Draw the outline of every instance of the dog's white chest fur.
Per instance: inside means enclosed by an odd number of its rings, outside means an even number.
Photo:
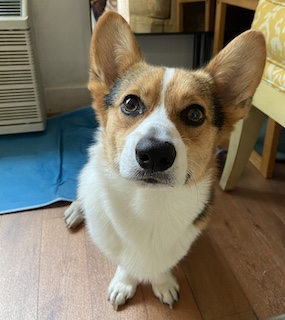
[[[171,187],[160,188],[141,186],[131,181],[127,181],[119,176],[109,172],[102,157],[102,147],[98,145],[89,150],[92,155],[89,162],[82,171],[80,179],[79,195],[91,236],[100,249],[115,263],[122,266],[135,277],[142,280],[151,280],[156,278],[173,266],[186,254],[191,244],[199,234],[199,230],[193,226],[193,221],[202,210],[209,199],[210,177],[193,186]]]

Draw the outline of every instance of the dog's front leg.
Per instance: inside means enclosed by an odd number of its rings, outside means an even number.
[[[81,223],[84,221],[84,216],[78,200],[74,200],[70,205],[65,211],[64,213],[64,217],[66,224],[68,228],[75,228]]]
[[[168,304],[171,309],[173,308],[173,304],[178,301],[179,295],[179,287],[178,283],[176,279],[171,272],[171,271],[165,273],[156,280],[151,282],[153,292],[158,299],[163,303]]]
[[[108,291],[109,299],[115,310],[117,310],[120,305],[124,305],[129,299],[133,297],[136,291],[136,289],[138,281],[133,278],[120,266],[118,266],[115,274],[109,286]]]

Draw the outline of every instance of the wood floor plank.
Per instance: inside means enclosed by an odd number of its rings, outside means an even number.
[[[30,319],[37,319],[37,302],[39,275],[39,267],[40,253],[41,235],[42,215],[40,210],[23,213],[1,215],[0,232],[0,290],[1,294],[0,303],[0,319],[19,319],[23,320]]]
[[[240,180],[237,188],[232,195],[238,194],[237,195],[245,199],[251,200],[263,205],[263,209],[266,208],[265,212],[267,211],[274,212],[283,222],[285,225],[285,213],[284,209],[285,205],[285,164],[278,163],[276,166],[275,173],[277,176],[273,179],[265,179],[251,166],[247,166],[245,173]]]
[[[284,313],[285,309],[285,257],[283,253],[284,249],[284,239],[285,229],[284,225],[280,220],[276,224],[276,217],[271,210],[271,202],[261,197],[260,202],[256,201],[251,201],[246,197],[238,196],[238,190],[232,193],[225,193],[217,189],[216,196],[216,207],[214,216],[208,230],[212,240],[216,242],[223,255],[226,257],[230,266],[253,307],[258,319],[262,319],[272,317]],[[243,188],[249,189],[251,185],[247,179],[247,183],[239,185],[239,191]],[[259,193],[258,189],[251,190],[252,194]],[[262,223],[261,218],[266,214],[267,216]],[[281,254],[278,254],[277,250],[281,250]]]
[[[173,272],[177,279],[180,287],[179,298],[178,302],[174,306],[173,311],[166,305],[161,304],[159,300],[153,295],[152,289],[150,285],[143,285],[143,293],[148,314],[150,319],[175,320],[187,319],[190,320],[202,320],[202,317],[197,305],[189,284],[182,267],[181,262],[176,269],[174,268]]]
[[[130,320],[128,319],[137,320],[141,320],[154,319],[148,317],[148,316],[141,289],[140,285],[135,295],[128,303],[128,304],[120,308],[119,311],[115,311],[108,300],[108,293],[107,295],[108,286],[115,272],[116,268],[98,249],[91,241],[87,235],[87,249],[89,273],[90,285],[93,313],[93,320],[98,319],[111,320],[115,319]]]
[[[236,315],[245,312],[251,312],[251,307],[243,292],[221,254],[214,248],[208,235],[205,232],[194,244],[188,256],[184,261],[183,266],[185,272],[187,276],[193,291],[204,320],[222,319],[232,315]]]
[[[59,218],[63,219],[63,214],[70,204],[70,202],[63,201],[61,202],[55,203],[47,207],[43,210],[43,220],[45,220]]]
[[[116,269],[99,251],[91,242],[84,226],[71,233],[66,227],[63,220],[63,212],[68,204],[53,205],[48,208],[0,216],[0,319],[43,320],[47,319],[56,320],[66,319],[71,320],[108,319],[139,320],[251,320],[271,318],[285,313],[285,190],[284,186],[285,174],[285,163],[276,165],[274,178],[270,180],[263,179],[255,169],[248,165],[235,191],[228,194],[217,188],[215,211],[211,222],[205,234],[194,246],[187,258],[174,270],[181,287],[179,301],[173,310],[161,304],[153,294],[150,285],[140,285],[134,298],[117,312],[113,310],[107,299],[107,288]]]
[[[246,178],[241,179],[239,188],[229,195],[224,193],[221,197],[228,197],[235,205],[237,212],[242,211],[238,217],[246,220],[245,223],[247,223],[249,228],[261,238],[267,245],[270,249],[270,254],[280,260],[282,270],[285,262],[285,209],[285,188],[279,190],[279,192],[275,192],[274,185],[276,185],[276,181],[268,179],[264,179],[260,174],[254,179],[254,172],[248,168]],[[262,192],[262,197],[259,196]]]
[[[257,320],[257,318],[253,311],[249,311],[249,312],[240,313],[240,314],[231,315],[224,317],[216,319],[214,320]]]
[[[66,227],[62,218],[55,218],[43,220],[41,256],[40,271],[39,294],[39,312],[38,319],[54,319],[59,320],[63,319],[74,320],[82,319],[87,320],[92,319],[92,312],[86,253],[85,232],[84,227],[74,232],[69,231]]]
[[[263,240],[270,252],[270,255],[274,255],[277,261],[278,259],[284,267],[285,257],[285,248],[284,244],[285,238],[285,225],[283,221],[280,216],[276,214],[277,211],[284,210],[285,206],[285,201],[284,201],[284,207],[282,204],[282,209],[278,208],[279,204],[273,202],[268,196],[264,195],[264,200],[259,202],[254,200],[249,197],[245,200],[247,201],[243,203],[243,212],[240,217],[245,220],[244,223],[247,224],[254,234],[254,236],[258,237]],[[244,190],[240,190],[235,195],[231,197],[231,201],[235,204],[236,208],[240,208],[241,199],[244,199]],[[264,201],[266,201],[270,205],[268,209],[264,210]],[[283,198],[285,199],[285,193]],[[274,232],[270,231],[274,229]]]

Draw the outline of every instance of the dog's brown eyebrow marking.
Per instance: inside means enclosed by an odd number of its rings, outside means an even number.
[[[107,109],[113,107],[120,93],[120,88],[123,86],[127,88],[128,87],[133,83],[137,83],[136,82],[140,75],[138,71],[140,70],[134,67],[133,67],[124,72],[121,76],[117,78],[110,90],[108,94],[104,97],[103,101],[104,105]]]
[[[110,108],[114,106],[114,101],[115,103],[118,93],[118,89],[121,85],[122,81],[122,78],[119,78],[114,84],[109,93],[104,97],[103,102],[106,109]]]
[[[224,112],[218,95],[215,89],[215,88],[214,84],[209,84],[209,79],[206,79],[194,73],[193,72],[192,76],[196,82],[200,85],[201,90],[205,93],[209,95],[210,95],[213,100],[213,106],[212,110],[213,118],[212,124],[218,128],[219,130],[223,127],[224,123]],[[209,77],[214,81],[214,80],[210,73],[208,73]]]

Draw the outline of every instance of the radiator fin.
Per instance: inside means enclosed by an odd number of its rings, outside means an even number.
[[[21,4],[22,4],[21,0],[0,0],[0,17],[21,17],[22,13],[22,9]]]
[[[4,30],[0,30],[0,48],[5,46],[6,47],[20,46],[24,46],[28,45],[28,42],[26,37],[27,35],[25,31],[14,31]]]
[[[34,126],[44,128],[44,117],[39,89],[39,85],[36,70],[31,35],[31,30],[0,30],[0,133],[10,132],[21,132],[21,125],[27,131]],[[0,12],[4,6],[18,1],[0,1]]]

